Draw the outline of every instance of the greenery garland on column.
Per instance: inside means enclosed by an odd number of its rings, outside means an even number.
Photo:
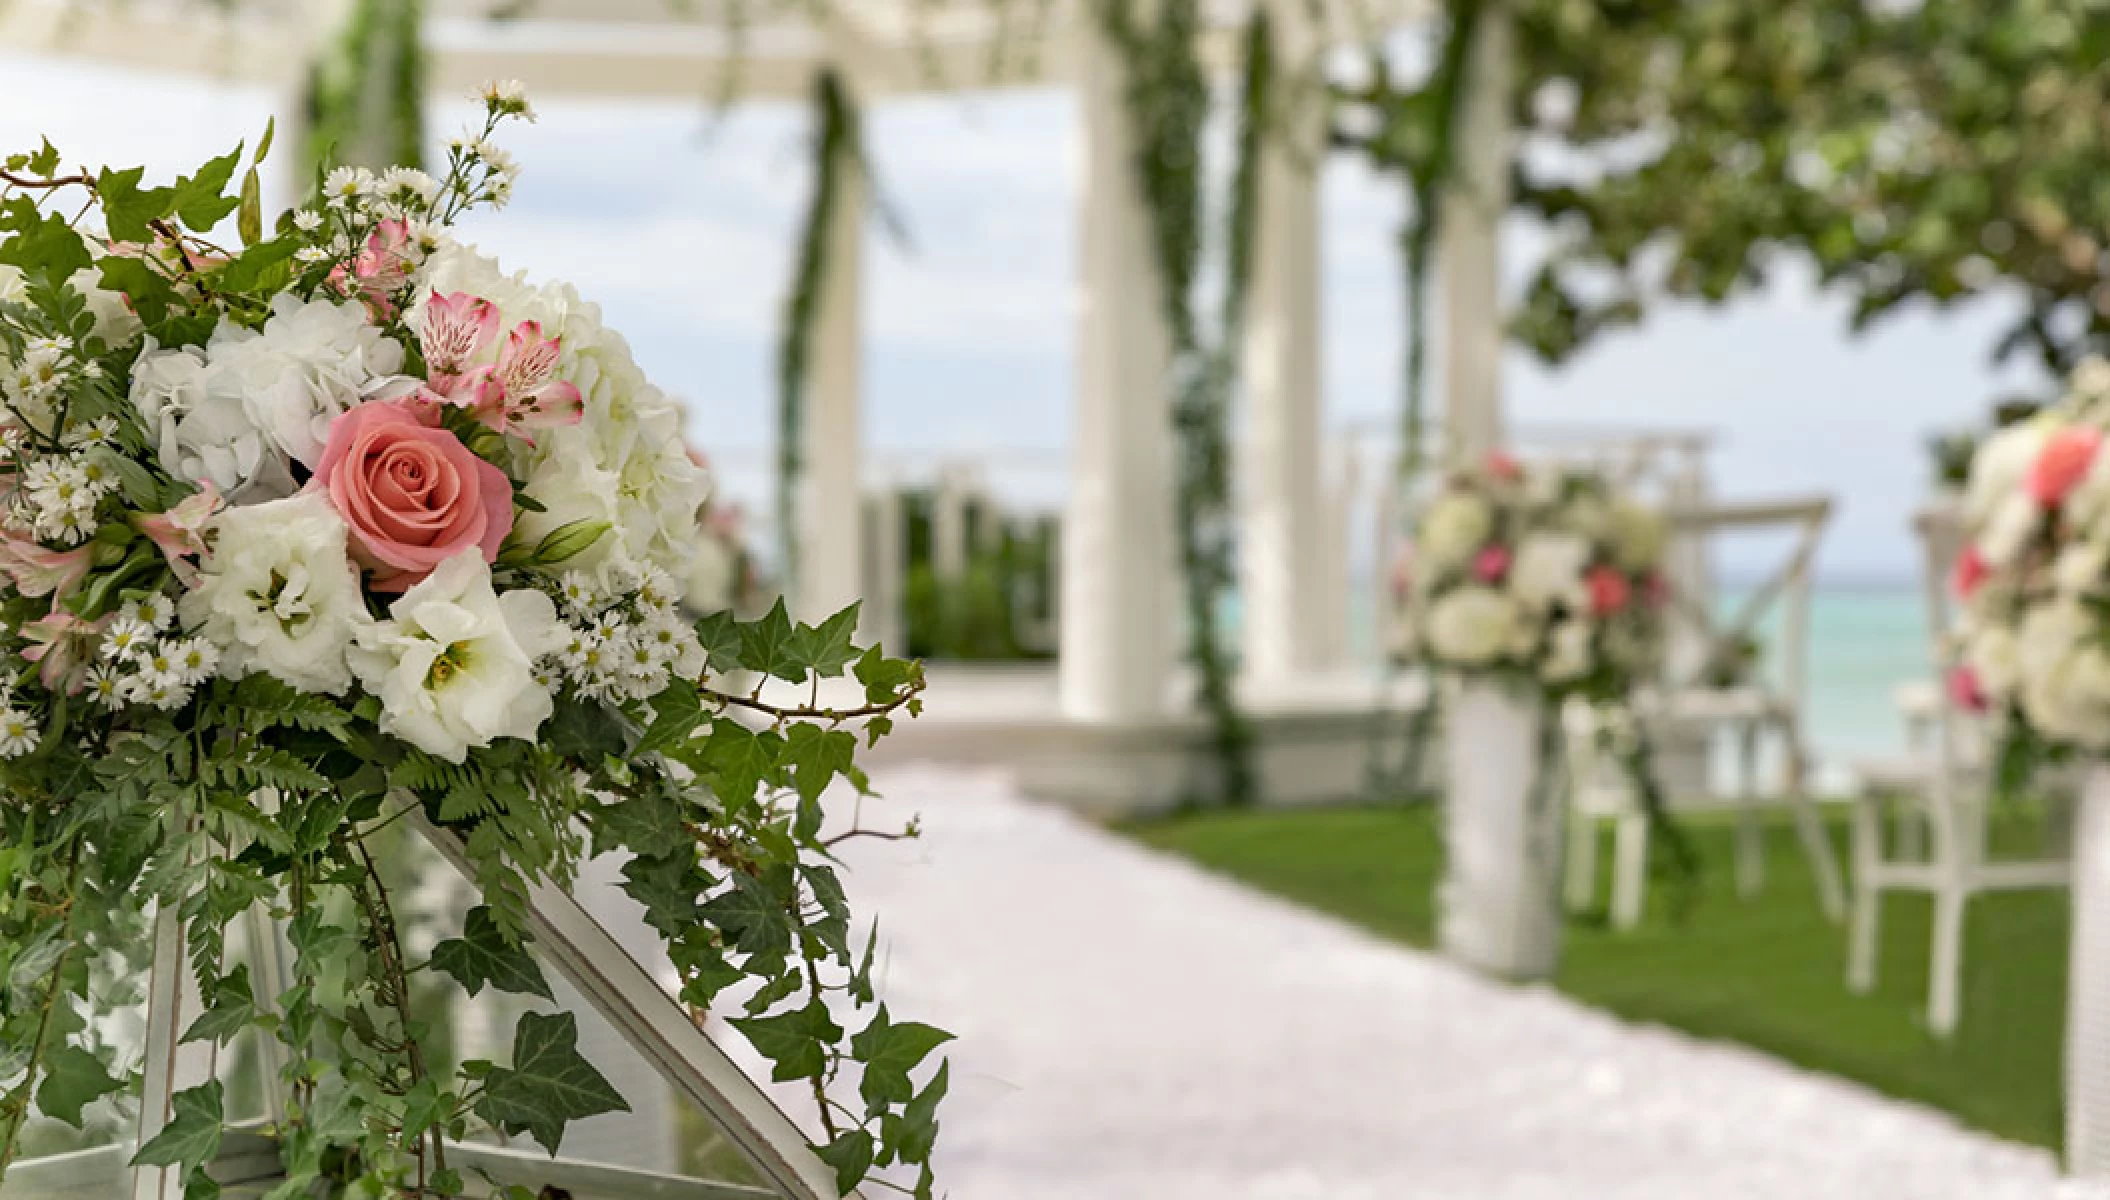
[[[774,506],[783,583],[787,591],[795,586],[800,564],[797,488],[804,467],[803,417],[821,299],[828,279],[830,236],[850,173],[864,171],[860,112],[843,76],[832,66],[816,74],[813,98],[814,191],[803,221],[777,358],[778,416],[777,465]]]
[[[1217,620],[1218,604],[1234,584],[1235,535],[1227,418],[1236,379],[1238,339],[1243,327],[1258,203],[1258,161],[1272,79],[1272,41],[1265,10],[1257,7],[1248,28],[1236,166],[1225,218],[1225,287],[1213,342],[1204,331],[1196,289],[1207,247],[1207,206],[1203,140],[1210,111],[1209,83],[1198,53],[1201,20],[1197,0],[1162,0],[1148,17],[1121,0],[1097,0],[1095,12],[1103,32],[1124,60],[1127,110],[1134,142],[1135,181],[1149,213],[1164,316],[1171,344],[1170,378],[1177,449],[1176,519],[1187,631],[1187,657],[1197,674],[1197,701],[1209,719],[1218,797],[1228,805],[1246,805],[1256,800],[1252,730],[1235,697],[1234,666]]]
[[[344,27],[310,70],[306,97],[307,135],[303,153],[311,169],[327,163],[379,168],[390,165],[420,166],[424,160],[424,58],[422,42],[423,0],[355,0]]]

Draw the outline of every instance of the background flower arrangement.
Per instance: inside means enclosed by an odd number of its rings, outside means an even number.
[[[2049,754],[2075,750],[2097,754],[2110,749],[2110,603],[2110,457],[2100,453],[2110,423],[2110,363],[2092,358],[2075,368],[2061,402],[1988,436],[1975,455],[1961,504],[1964,539],[1952,582],[1963,611],[1949,684],[1953,698],[1968,709],[1991,712],[2003,728],[2002,777],[2009,784],[2020,783],[2034,763]]]
[[[1506,678],[1556,700],[1575,695],[1598,701],[1623,701],[1634,686],[1652,680],[1660,658],[1666,590],[1661,565],[1666,533],[1660,517],[1618,493],[1597,475],[1571,468],[1522,462],[1499,452],[1480,463],[1451,472],[1423,511],[1400,582],[1402,657],[1443,671]]]
[[[876,1009],[852,1038],[837,1017],[873,1006],[871,938],[858,948],[830,848],[862,828],[823,837],[820,794],[838,778],[866,790],[855,754],[919,704],[920,669],[853,645],[854,608],[815,626],[793,623],[780,604],[750,622],[728,611],[744,573],[710,511],[710,476],[682,445],[680,409],[645,379],[624,342],[571,288],[507,274],[447,232],[466,208],[505,202],[517,169],[489,137],[504,120],[532,115],[516,86],[491,87],[481,128],[452,143],[444,172],[333,170],[313,204],[264,226],[257,173],[270,131],[245,166],[240,148],[168,186],[144,186],[142,169],[65,172],[52,146],[6,159],[0,181],[0,664],[0,868],[0,1176],[32,1112],[78,1125],[85,1105],[138,1087],[137,1072],[99,1036],[89,965],[121,951],[149,900],[184,919],[187,957],[209,1006],[184,1039],[225,1043],[253,1027],[285,1045],[287,1110],[277,1131],[287,1182],[275,1195],[452,1196],[468,1186],[443,1145],[483,1128],[530,1136],[555,1153],[566,1122],[625,1104],[577,1049],[570,1015],[522,1017],[510,1065],[472,1061],[442,1072],[424,1050],[434,1021],[412,1005],[410,975],[427,967],[465,986],[547,994],[523,927],[531,883],[566,883],[585,854],[629,854],[623,877],[681,972],[681,999],[698,1012],[741,1000],[733,1022],[785,1079],[812,1083],[823,1154],[845,1191],[875,1172],[931,1195],[930,1155],[947,1069],[925,1061],[948,1035]],[[413,814],[460,840],[483,901],[423,963],[409,961],[368,839]],[[173,1120],[135,1161],[179,1169],[192,1196],[210,1196],[225,1107],[216,1082],[176,1096]],[[225,927],[257,904],[287,923],[295,987],[261,1003],[225,946]],[[818,679],[850,673],[865,699],[848,711],[818,706]],[[769,682],[806,688],[807,703],[777,703]],[[240,246],[210,240],[232,216]]]

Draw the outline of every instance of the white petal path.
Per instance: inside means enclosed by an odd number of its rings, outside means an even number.
[[[2051,1155],[1965,1130],[1947,1117],[1732,1046],[1619,1022],[1546,990],[1503,987],[1145,850],[1059,811],[1023,801],[1002,775],[922,768],[895,770],[879,781],[888,814],[921,812],[924,840],[847,846],[853,902],[881,918],[885,993],[899,1017],[930,1020],[959,1034],[941,1144],[941,1181],[955,1200],[1690,1200],[1911,1200],[2105,1197],[2110,1191],[2060,1181]]]

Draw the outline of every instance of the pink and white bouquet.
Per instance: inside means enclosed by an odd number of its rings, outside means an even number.
[[[626,343],[570,285],[532,282],[453,239],[455,217],[509,196],[516,169],[491,134],[530,110],[516,85],[489,88],[483,123],[449,147],[445,171],[334,169],[308,205],[265,225],[256,172],[271,139],[161,186],[134,169],[67,170],[51,145],[0,162],[0,979],[0,1175],[32,1114],[78,1126],[84,1106],[139,1092],[141,1067],[95,1036],[88,967],[131,935],[120,916],[153,906],[182,920],[187,962],[211,1008],[183,1040],[224,1043],[249,1030],[279,1045],[285,1110],[275,1124],[289,1195],[454,1196],[467,1186],[445,1149],[463,1137],[529,1135],[554,1152],[567,1122],[626,1104],[578,1050],[571,1015],[528,1013],[516,1031],[512,1062],[447,1065],[420,1047],[436,1023],[416,1010],[411,975],[551,997],[528,943],[528,896],[537,883],[567,884],[586,853],[623,855],[624,885],[662,936],[692,1012],[738,997],[732,1020],[786,1081],[807,1080],[824,1099],[815,1146],[845,1188],[892,1169],[923,1196],[945,1072],[924,1062],[946,1035],[878,1009],[854,1036],[836,1022],[873,1005],[871,942],[856,948],[831,846],[865,829],[823,835],[822,791],[867,785],[854,760],[921,691],[920,669],[852,644],[857,610],[800,625],[779,604],[753,621],[729,611],[739,573],[709,515],[710,477],[684,446],[681,408],[645,378]],[[371,840],[410,814],[459,843],[482,897],[460,932],[415,962],[397,929]],[[207,1193],[223,1115],[219,1083],[186,1090],[135,1159]],[[225,927],[257,905],[288,923],[293,987],[261,997],[224,942]],[[857,708],[824,710],[766,694],[756,679],[792,686],[849,672],[864,686]]]
[[[1659,660],[1665,599],[1662,559],[1667,534],[1660,517],[1616,491],[1599,475],[1555,464],[1526,463],[1500,452],[1479,463],[1452,471],[1423,510],[1398,580],[1400,656],[1442,672],[1515,678],[1553,695],[1623,698],[1634,685],[1654,678]]]
[[[1953,698],[1966,708],[1994,712],[2010,729],[2048,744],[2097,752],[2110,749],[2110,455],[2101,451],[2110,426],[2110,362],[2092,358],[2075,369],[2062,402],[1989,436],[1974,456],[1961,508],[1964,539],[1951,582],[1962,609],[1948,685]]]

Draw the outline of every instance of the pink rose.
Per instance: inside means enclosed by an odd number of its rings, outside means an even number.
[[[487,563],[493,561],[513,522],[513,490],[506,473],[472,453],[452,432],[423,424],[415,414],[396,404],[370,401],[335,417],[315,479],[350,528],[354,557],[374,572],[370,584],[378,591],[403,591],[426,577],[438,564],[468,548],[479,547]]]
[[[1472,574],[1479,582],[1494,584],[1505,578],[1511,566],[1512,557],[1508,548],[1498,545],[1491,545],[1482,549],[1475,558],[1472,565]]]
[[[1618,613],[1628,605],[1632,597],[1632,589],[1627,579],[1617,569],[1607,566],[1600,566],[1587,573],[1586,580],[1592,612],[1599,617]]]
[[[2029,472],[2026,482],[2028,493],[2042,506],[2051,507],[2059,504],[2087,473],[2101,443],[2101,434],[2093,428],[2079,426],[2062,430],[2048,438]]]
[[[1966,546],[1960,554],[1954,566],[1953,579],[1953,590],[1959,598],[1968,600],[1989,577],[1991,571],[1983,556],[1975,546]]]

